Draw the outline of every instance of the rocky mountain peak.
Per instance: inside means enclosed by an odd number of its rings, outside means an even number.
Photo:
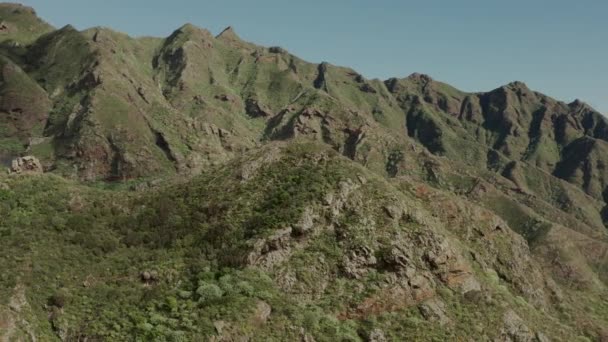
[[[228,26],[219,33],[219,34],[215,37],[219,39],[230,40],[240,40],[240,38],[232,26]]]
[[[590,105],[583,101],[579,99],[575,99],[575,100],[569,103],[568,104],[569,107],[576,110],[593,110],[593,109]]]
[[[523,82],[519,81],[515,81],[508,83],[505,87],[516,90],[524,90],[528,91],[530,90],[527,85]]]
[[[186,23],[176,30],[176,32],[178,32],[186,34],[192,34],[201,35],[207,38],[213,38],[213,36],[210,31],[206,30],[208,29],[201,28],[191,23]]]
[[[406,79],[411,81],[424,83],[428,83],[433,82],[433,80],[429,75],[421,73],[415,72],[406,77]]]

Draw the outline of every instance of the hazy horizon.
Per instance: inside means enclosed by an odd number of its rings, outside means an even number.
[[[80,29],[98,26],[107,26],[134,36],[166,36],[187,22],[208,29],[216,34],[228,26],[233,26],[242,39],[266,46],[281,46],[303,59],[317,63],[323,61],[353,68],[368,78],[403,77],[415,72],[423,73],[465,91],[487,91],[516,80],[524,82],[532,89],[569,103],[577,98],[589,104],[604,114],[608,114],[608,32],[608,22],[602,18],[608,11],[608,2],[590,1],[576,7],[564,1],[539,1],[532,4],[520,0],[498,3],[468,0],[458,3],[442,4],[438,1],[380,1],[376,2],[348,1],[322,2],[317,0],[295,4],[269,0],[253,2],[176,0],[171,2],[134,0],[128,1],[110,0],[94,4],[73,0],[23,0],[24,4],[34,7],[42,18],[58,28],[69,23]]]

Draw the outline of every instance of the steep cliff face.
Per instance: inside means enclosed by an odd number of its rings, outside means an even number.
[[[0,261],[11,271],[0,275],[0,337],[13,338],[125,340],[137,336],[155,340],[208,339],[350,340],[463,339],[472,336],[509,341],[598,339],[606,336],[608,281],[607,185],[608,127],[605,117],[582,102],[562,103],[515,82],[485,93],[467,93],[422,74],[382,81],[366,79],[354,70],[325,63],[309,64],[279,47],[265,48],[242,40],[231,27],[216,35],[186,23],[167,38],[133,38],[103,27],[79,31],[70,26],[55,30],[36,16],[34,10],[18,5],[0,4],[0,163],[7,166],[16,157],[39,161],[46,175],[0,175]]]
[[[521,162],[577,185],[590,195],[600,200],[605,187],[603,165],[600,155],[605,143],[606,120],[601,114],[578,100],[568,105],[530,90],[522,82],[515,82],[487,93],[465,94],[423,75],[416,74],[402,80],[393,79],[385,82],[407,114],[408,135],[418,140],[432,152],[482,168],[485,167],[493,171],[507,172],[512,162]]]

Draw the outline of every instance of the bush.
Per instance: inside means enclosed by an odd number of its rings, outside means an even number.
[[[166,304],[168,308],[171,312],[176,312],[178,309],[178,303],[176,298],[172,296],[170,296],[166,298]]]
[[[249,282],[245,281],[241,281],[236,284],[237,291],[241,294],[250,297],[254,297],[255,293],[256,292],[254,288]]]
[[[66,305],[68,304],[69,299],[67,293],[64,291],[58,291],[50,297],[49,297],[48,301],[48,305],[53,306],[58,308],[62,308]]]
[[[197,288],[196,292],[199,297],[199,303],[205,303],[216,300],[222,297],[223,292],[217,285],[209,283],[201,282],[199,287]]]
[[[182,290],[178,292],[178,296],[182,299],[187,299],[191,298],[192,294],[190,291]]]

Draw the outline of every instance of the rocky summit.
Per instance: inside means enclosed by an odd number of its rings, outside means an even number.
[[[584,102],[563,103],[514,82],[488,92],[467,93],[422,74],[384,80],[368,79],[350,68],[306,62],[280,47],[263,47],[242,40],[231,27],[216,35],[187,23],[165,38],[133,38],[106,28],[76,29],[70,26],[57,29],[38,18],[33,8],[5,3],[0,4],[0,161],[3,170],[0,181],[0,341],[608,341],[608,120]]]

